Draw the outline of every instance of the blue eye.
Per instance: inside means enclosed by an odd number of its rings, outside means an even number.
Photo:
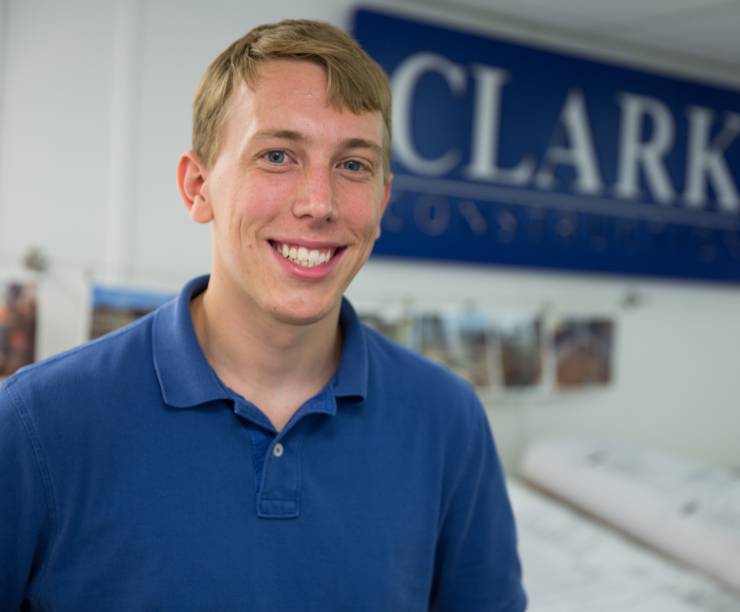
[[[343,162],[342,166],[347,169],[354,172],[358,172],[367,169],[366,165],[356,160],[349,160],[344,162]]]
[[[287,158],[286,153],[280,150],[274,150],[266,153],[265,157],[269,162],[277,164],[281,164],[285,162]]]

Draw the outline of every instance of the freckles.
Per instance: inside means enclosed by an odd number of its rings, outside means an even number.
[[[243,219],[236,223],[235,230],[236,234],[236,238],[242,250],[250,251],[255,249],[256,245],[256,240],[254,236],[250,234],[249,223]]]

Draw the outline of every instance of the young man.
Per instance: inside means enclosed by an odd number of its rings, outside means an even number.
[[[363,326],[342,294],[371,252],[390,193],[390,93],[384,73],[347,35],[325,23],[290,21],[256,28],[225,50],[210,66],[195,95],[193,149],[182,156],[177,174],[179,190],[193,220],[211,225],[213,248],[212,274],[187,283],[177,299],[130,327],[18,373],[0,391],[0,609],[5,610],[205,610],[401,612],[430,610],[519,612],[525,608],[513,521],[501,470],[484,412],[470,387],[440,368],[392,344]]]

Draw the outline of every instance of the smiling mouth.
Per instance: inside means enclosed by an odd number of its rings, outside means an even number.
[[[278,254],[292,262],[301,266],[310,268],[322,265],[328,263],[343,247],[331,247],[320,249],[311,249],[301,246],[271,241],[271,244]]]

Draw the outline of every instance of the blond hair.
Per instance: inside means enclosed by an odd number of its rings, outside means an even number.
[[[374,60],[362,50],[355,40],[339,29],[327,23],[310,20],[287,20],[276,23],[258,26],[230,45],[209,65],[194,95],[192,145],[195,152],[207,166],[212,166],[220,149],[223,126],[230,98],[242,79],[250,87],[257,81],[259,63],[270,59],[295,59],[313,62],[322,66],[327,74],[327,93],[330,104],[338,108],[346,108],[357,114],[378,111],[383,119],[383,169],[385,178],[390,176],[391,109],[391,93],[387,76]]]

